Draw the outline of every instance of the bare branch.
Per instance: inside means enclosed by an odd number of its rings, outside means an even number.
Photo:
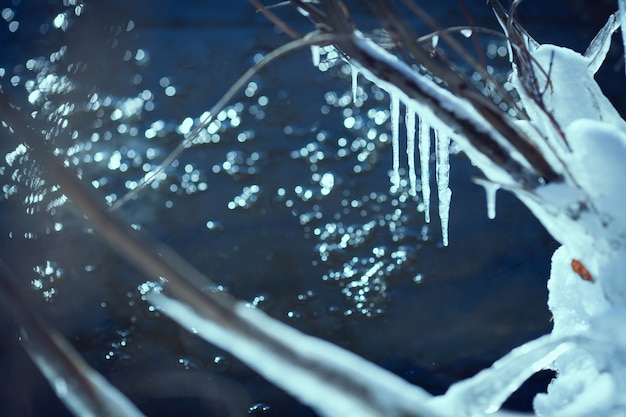
[[[42,322],[16,285],[17,279],[6,265],[0,259],[0,298],[5,309],[9,311],[22,329],[22,342],[30,357],[47,379],[59,398],[75,416],[142,417],[143,415],[128,399],[85,362],[82,358],[63,336]]]
[[[322,45],[337,41],[337,36],[332,34],[322,34],[315,32],[311,32],[303,38],[292,41],[272,51],[245,72],[211,108],[208,112],[207,116],[181,141],[173,151],[171,151],[157,167],[145,175],[136,187],[121,197],[111,206],[110,210],[115,211],[134,198],[149,185],[168,167],[172,164],[175,159],[179,157],[181,153],[192,145],[194,140],[200,135],[202,131],[208,127],[215,117],[242,88],[267,65],[284,56],[296,50],[313,45]]]
[[[258,0],[249,0],[252,5],[269,20],[286,33],[294,39],[299,39],[303,37],[294,30],[289,27],[285,22],[280,19]],[[283,5],[289,4],[288,2],[280,4]]]

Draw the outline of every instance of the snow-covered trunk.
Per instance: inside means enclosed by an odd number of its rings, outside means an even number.
[[[531,51],[539,90],[543,92],[540,103],[527,86],[527,79],[513,76],[525,106],[535,111],[531,113],[536,134],[548,138],[568,171],[567,180],[560,184],[549,184],[530,193],[517,193],[520,198],[563,246],[554,254],[549,285],[549,305],[554,321],[552,336],[555,340],[582,337],[597,343],[577,343],[550,365],[559,372],[546,394],[538,396],[535,402],[536,412],[541,415],[611,415],[624,412],[626,405],[626,337],[620,335],[626,316],[626,212],[623,207],[626,202],[626,124],[601,91],[593,77],[606,52],[612,31],[617,27],[613,16],[584,56],[570,50],[550,45],[543,45]],[[549,83],[542,74],[550,73]]]

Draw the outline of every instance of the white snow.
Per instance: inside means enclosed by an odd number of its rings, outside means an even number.
[[[350,415],[369,417],[391,416],[395,415],[431,417],[443,416],[425,403],[432,396],[420,388],[348,351],[320,339],[308,336],[291,327],[271,318],[261,311],[238,302],[233,307],[234,318],[229,318],[229,325],[225,326],[204,317],[186,304],[164,295],[161,287],[146,282],[142,287],[142,293],[146,299],[181,325],[208,341],[230,352],[272,382],[314,409],[324,417],[342,417]]]
[[[618,225],[626,226],[626,195],[624,191],[624,181],[626,177],[626,130],[622,131],[616,128],[611,124],[589,119],[580,119],[573,122],[564,130],[572,151],[566,160],[574,179],[598,209]]]
[[[569,49],[552,45],[541,45],[533,55],[536,63],[542,66],[545,71],[549,71],[550,79],[550,84],[541,86],[545,91],[543,98],[547,108],[562,128],[566,128],[574,121],[580,119],[593,119],[603,121],[611,125],[618,127],[622,130],[626,130],[626,124],[603,93],[593,77],[593,73],[589,66],[591,61],[580,54]]]
[[[534,101],[516,74],[512,78],[531,120],[519,125],[542,147],[546,140],[550,148],[540,148],[549,156],[548,160],[563,172],[564,180],[546,185],[530,192],[518,189],[513,191],[533,212],[542,223],[563,246],[554,253],[548,286],[549,294],[548,305],[552,313],[554,326],[551,334],[524,344],[473,378],[453,385],[443,398],[435,400],[454,405],[466,404],[466,416],[497,409],[510,393],[534,371],[547,368],[555,369],[558,373],[545,394],[538,395],[534,402],[535,412],[541,416],[623,416],[626,406],[626,337],[623,329],[626,322],[626,219],[626,124],[604,95],[593,77],[608,50],[610,35],[617,27],[612,16],[584,56],[568,49],[550,45],[532,46],[531,51],[542,103]],[[543,105],[552,119],[545,114]]]

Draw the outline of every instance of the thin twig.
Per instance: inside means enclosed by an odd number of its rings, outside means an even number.
[[[487,67],[485,54],[483,49],[480,44],[480,40],[473,31],[471,36],[475,46],[476,52],[481,62],[481,66],[485,68]],[[467,22],[469,26],[473,27],[475,26],[472,15],[468,8],[465,0],[460,0],[462,10],[466,18]]]
[[[207,128],[215,117],[240,90],[256,75],[266,66],[272,62],[296,50],[313,45],[323,45],[338,41],[337,35],[329,34],[321,34],[317,32],[313,32],[300,39],[297,39],[279,47],[270,52],[254,65],[247,70],[227,91],[208,112],[207,116],[181,141],[173,151],[169,153],[159,165],[144,176],[137,186],[113,203],[110,208],[111,211],[116,211],[126,203],[137,196],[140,192],[148,186],[187,148],[191,146],[194,140],[199,136],[203,129]]]
[[[256,8],[258,12],[262,13],[267,19],[273,23],[279,28],[289,35],[292,39],[301,39],[303,35],[301,35],[294,30],[289,27],[284,21],[279,18],[273,13],[264,5],[260,1],[256,0],[248,0]],[[280,4],[285,5],[289,4],[288,1]]]
[[[424,10],[412,0],[404,0],[404,3],[419,17],[438,34],[440,34],[441,38],[456,52],[470,65],[472,69],[479,73],[488,86],[494,88],[506,103],[510,107],[515,110],[520,119],[528,120],[528,116],[525,111],[516,103],[508,92],[504,90],[500,84],[486,71],[486,63],[482,64],[478,64],[472,57],[453,37],[449,36],[449,31],[442,27]],[[474,38],[474,31],[480,28],[470,27],[471,31]]]

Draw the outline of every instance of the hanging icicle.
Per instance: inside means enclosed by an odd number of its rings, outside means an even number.
[[[430,197],[431,193],[430,188],[430,177],[429,173],[430,163],[430,127],[426,121],[422,118],[420,118],[418,132],[418,148],[420,160],[420,165],[421,171],[420,176],[421,180],[422,196],[424,207],[425,222],[430,224]]]
[[[398,190],[400,186],[399,163],[400,163],[399,152],[400,145],[399,144],[400,102],[400,96],[390,91],[390,107],[391,119],[392,139],[393,161],[393,169],[391,179],[392,187],[393,191]]]
[[[352,93],[352,97],[353,103],[355,103],[357,98],[358,80],[359,71],[357,67],[351,65],[351,79]]]
[[[491,183],[490,185],[485,185],[486,196],[487,202],[487,214],[489,219],[496,219],[496,194],[499,187],[495,184]]]
[[[408,168],[410,185],[409,194],[414,197],[417,195],[417,178],[415,162],[415,149],[416,127],[416,115],[414,111],[407,106],[405,119],[407,135],[407,150],[406,148],[408,163]]]
[[[496,192],[500,189],[500,185],[490,181],[482,179],[475,179],[474,182],[484,188],[486,195],[487,213],[488,219],[496,219]]]
[[[618,16],[621,26],[622,39],[625,53],[625,57],[626,55],[626,0],[619,0],[618,3]],[[626,67],[625,70],[626,72]]]
[[[439,130],[435,130],[436,158],[436,179],[438,192],[439,206],[439,214],[442,232],[442,240],[443,246],[448,246],[448,228],[450,204],[452,192],[449,187],[449,176],[450,172],[449,159],[449,150],[450,140],[449,136],[440,134]]]
[[[310,50],[311,50],[312,58],[312,62],[315,67],[319,67],[321,59],[321,49],[319,45],[311,45]]]

